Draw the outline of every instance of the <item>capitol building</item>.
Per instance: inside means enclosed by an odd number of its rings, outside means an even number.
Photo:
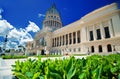
[[[102,7],[90,13],[89,13],[81,18],[79,20],[65,26],[63,26],[60,15],[59,11],[56,8],[55,4],[54,4],[47,10],[46,15],[43,21],[43,26],[42,30],[37,33],[36,34],[33,41],[28,42],[26,46],[26,52],[30,54],[41,54],[44,52],[42,51],[48,52],[51,54],[62,54],[62,55],[67,53],[70,54],[88,54],[86,53],[95,54],[106,54],[118,52],[120,51],[120,11],[118,7],[117,3],[112,3],[112,4]]]

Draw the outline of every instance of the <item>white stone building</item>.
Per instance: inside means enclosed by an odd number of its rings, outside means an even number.
[[[47,11],[45,19],[43,22],[43,30],[37,33],[35,37],[34,41],[32,41],[33,47],[35,52],[43,50],[44,50],[45,46],[47,51],[48,49],[50,53],[61,54],[69,53],[72,54],[85,54],[89,52],[89,53],[94,54],[106,54],[113,53],[117,51],[120,51],[120,11],[116,3],[111,3],[113,4],[107,5],[90,13],[82,17],[81,19],[66,26],[62,27],[62,24],[59,13],[56,9],[54,5]],[[39,43],[44,43],[42,42],[41,41],[44,37],[44,42],[45,45]]]

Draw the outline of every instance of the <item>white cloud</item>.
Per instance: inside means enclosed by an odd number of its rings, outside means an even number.
[[[41,17],[45,17],[45,15],[40,13],[38,15],[39,19]]]
[[[29,32],[29,31],[36,32],[37,32],[41,29],[33,22],[29,21],[29,24],[27,28],[26,26],[26,31]]]
[[[31,35],[32,34],[29,34],[26,30],[21,28],[19,29],[13,28],[15,29],[11,30],[8,36],[8,38],[12,41],[18,41],[19,43],[19,45],[24,45],[25,47],[26,42],[34,40],[33,39]]]
[[[0,9],[0,36],[5,37],[5,35],[8,35],[8,41],[6,47],[6,48],[10,49],[8,48],[17,48],[18,45],[21,45],[25,46],[26,42],[31,41],[33,41],[33,38],[29,32],[37,32],[41,29],[33,22],[29,21],[29,23],[27,27],[25,29],[21,28],[18,29],[16,28],[12,25],[6,20],[2,20],[2,15],[1,15],[3,11],[4,10]],[[3,46],[3,42],[5,41],[0,41],[0,46],[4,47]],[[41,15],[39,16],[43,16],[45,15]]]
[[[9,22],[6,21],[8,20],[0,20],[0,36],[4,36],[9,33],[10,29],[14,28],[13,27]]]
[[[33,39],[30,34],[22,37],[20,40],[19,44],[24,46],[28,41],[33,41]],[[30,36],[29,35],[30,35]]]

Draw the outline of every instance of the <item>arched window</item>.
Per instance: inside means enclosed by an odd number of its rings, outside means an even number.
[[[99,45],[99,52],[102,52],[102,47],[103,46]]]
[[[107,47],[108,52],[112,52],[112,49],[111,44],[108,44]]]
[[[91,52],[94,53],[94,46],[91,46]]]

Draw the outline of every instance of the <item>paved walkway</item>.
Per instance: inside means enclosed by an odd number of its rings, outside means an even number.
[[[0,79],[12,79],[12,73],[11,69],[12,69],[11,65],[15,64],[15,61],[19,60],[17,59],[4,59],[4,61],[1,57],[0,59]],[[47,57],[40,59],[43,61],[49,59],[53,60],[58,59],[68,58],[70,56],[64,56],[62,57]],[[84,58],[87,56],[75,56],[75,58],[80,58],[80,59],[84,57]],[[21,61],[25,61],[27,59],[18,59]],[[32,59],[36,59],[38,58],[32,57],[28,57]]]

